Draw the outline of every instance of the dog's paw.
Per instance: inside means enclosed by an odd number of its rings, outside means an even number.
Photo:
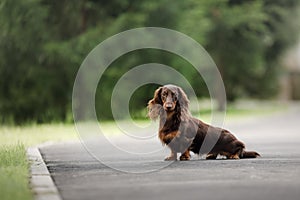
[[[233,159],[237,160],[240,159],[239,155],[235,154],[230,156],[229,155],[229,159]]]
[[[168,157],[167,157],[163,160],[168,161],[176,161],[178,159],[174,156],[170,156]]]
[[[217,158],[217,154],[208,154],[206,157],[207,160],[213,160]]]
[[[190,156],[182,155],[180,157],[180,161],[186,161],[190,160]]]

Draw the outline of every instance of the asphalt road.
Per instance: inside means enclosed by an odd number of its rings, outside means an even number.
[[[180,162],[167,163],[162,159],[166,156],[166,152],[158,152],[154,155],[142,154],[135,160],[135,155],[126,157],[126,154],[116,154],[112,151],[107,150],[105,154],[109,159],[104,164],[93,158],[80,143],[69,143],[53,145],[41,148],[43,157],[63,199],[68,200],[95,200],[102,199],[107,200],[116,199],[129,200],[142,199],[170,199],[175,200],[179,199],[228,200],[250,200],[258,199],[267,200],[300,199],[300,106],[295,106],[289,112],[268,117],[228,124],[226,128],[230,130],[241,140],[246,144],[247,149],[258,151],[263,157],[256,159],[228,160],[205,160],[193,154],[193,160]],[[154,169],[153,172],[143,173],[143,169]],[[125,140],[126,145],[133,146],[138,146]],[[152,145],[156,146],[159,142],[156,137]],[[123,171],[138,172],[140,173],[128,173]],[[118,139],[122,141],[122,136]],[[112,169],[111,166],[118,169]]]

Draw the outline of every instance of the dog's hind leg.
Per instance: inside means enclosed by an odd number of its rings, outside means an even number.
[[[230,155],[228,158],[231,159],[240,159],[238,152],[237,154]]]

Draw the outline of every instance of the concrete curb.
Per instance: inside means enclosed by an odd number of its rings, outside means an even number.
[[[31,185],[35,200],[62,200],[62,199],[53,181],[45,163],[42,157],[38,148],[39,147],[31,147],[27,149],[27,156],[30,163],[30,175],[31,173],[30,181],[30,185]]]

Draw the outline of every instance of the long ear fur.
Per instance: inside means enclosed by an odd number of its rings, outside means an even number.
[[[162,104],[161,95],[162,87],[159,88],[155,91],[153,99],[151,99],[148,103],[148,107],[147,105],[148,111],[148,117],[153,120],[156,120],[159,116],[161,112],[162,108]]]
[[[180,105],[181,111],[181,121],[187,121],[190,117],[191,113],[190,115],[189,106],[189,101],[187,96],[183,90],[179,87],[177,88],[178,92],[178,101]]]

